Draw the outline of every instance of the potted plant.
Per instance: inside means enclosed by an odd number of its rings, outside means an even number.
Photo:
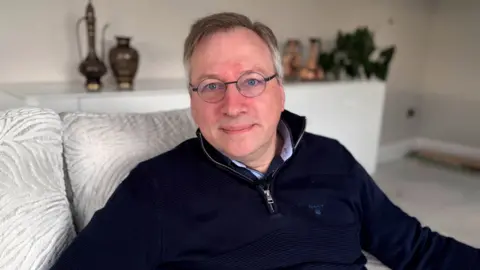
[[[318,60],[318,65],[322,67],[325,73],[331,73],[336,80],[338,80],[342,71],[352,79],[364,77],[369,78],[373,75],[382,80],[386,80],[388,74],[389,66],[396,50],[395,45],[381,50],[377,59],[372,59],[372,56],[377,49],[374,41],[373,34],[367,27],[360,27],[350,33],[345,33],[339,31],[336,38],[335,47],[329,52],[324,52],[319,55]]]

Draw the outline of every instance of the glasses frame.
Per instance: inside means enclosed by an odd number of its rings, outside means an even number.
[[[228,85],[233,84],[235,84],[237,90],[241,95],[245,97],[252,98],[259,96],[265,91],[266,85],[267,83],[273,79],[278,76],[278,73],[274,73],[273,75],[266,77],[262,74],[257,72],[248,72],[243,74],[235,81],[224,82],[220,80],[217,80],[225,85],[225,90],[223,90],[223,95],[221,99],[214,101],[208,101],[202,98],[202,96],[198,90],[198,86],[194,87],[190,82],[189,85],[190,87],[193,92],[196,92],[203,101],[209,103],[217,103],[223,100],[225,96],[225,94],[228,89]],[[264,88],[258,95],[252,96],[245,96],[242,92],[238,85],[239,80],[244,76],[249,74],[255,74],[260,75],[261,79],[262,77],[264,81]],[[207,78],[198,83],[198,85],[202,84],[203,81],[208,80],[211,78]]]

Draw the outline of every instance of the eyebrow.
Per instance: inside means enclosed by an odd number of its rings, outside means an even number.
[[[218,74],[212,73],[206,73],[208,74],[204,74],[197,78],[197,81],[200,82],[206,79],[219,79],[220,81],[220,78]]]
[[[255,66],[251,69],[249,69],[242,71],[241,75],[239,77],[244,74],[247,73],[252,72],[256,72],[261,74],[264,76],[268,76],[266,70],[261,67],[257,66]],[[219,75],[215,73],[206,73],[208,74],[204,74],[197,78],[198,83],[206,79],[216,79],[221,80]],[[271,72],[274,73],[275,71]]]

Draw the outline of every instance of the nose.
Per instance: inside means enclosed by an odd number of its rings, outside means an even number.
[[[234,117],[235,117],[245,112],[247,108],[246,103],[246,97],[240,94],[235,84],[229,84],[231,85],[227,85],[227,87],[224,98],[222,101],[222,104],[221,109],[223,114],[227,116]]]

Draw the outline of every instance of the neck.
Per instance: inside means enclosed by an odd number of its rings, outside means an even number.
[[[247,157],[240,159],[236,159],[248,167],[257,171],[264,173],[267,171],[269,166],[275,155],[280,153],[283,146],[283,139],[277,131],[272,140],[253,153]]]

